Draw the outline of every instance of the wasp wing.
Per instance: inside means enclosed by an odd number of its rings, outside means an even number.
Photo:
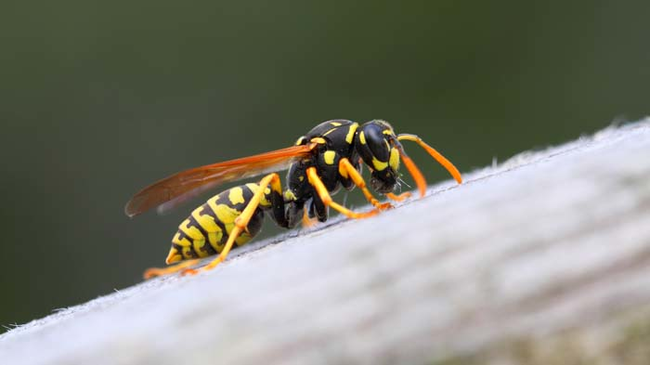
[[[130,199],[125,208],[125,214],[130,217],[140,214],[154,207],[159,207],[159,211],[166,211],[186,200],[197,195],[206,190],[227,182],[248,178],[271,172],[287,169],[291,163],[309,156],[316,143],[294,146],[247,157],[194,168],[174,174],[150,185],[141,190]]]

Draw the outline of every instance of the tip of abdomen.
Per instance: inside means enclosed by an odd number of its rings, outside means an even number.
[[[173,246],[170,250],[168,255],[166,259],[166,264],[170,264],[181,261],[182,260],[182,256],[180,252],[174,247]]]

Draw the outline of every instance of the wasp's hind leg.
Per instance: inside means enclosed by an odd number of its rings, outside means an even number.
[[[357,219],[370,217],[380,212],[377,208],[367,212],[357,213],[333,201],[328,191],[323,182],[318,175],[315,167],[309,167],[306,171],[309,182],[313,187],[324,205],[331,208],[348,217]]]
[[[264,177],[259,183],[259,187],[240,215],[234,221],[234,227],[230,233],[227,241],[223,249],[219,255],[205,266],[197,269],[186,269],[182,271],[182,275],[192,275],[199,272],[211,270],[226,259],[236,239],[247,229],[247,225],[251,220],[260,204],[260,202],[265,194],[266,188],[271,185],[274,215],[276,211],[282,210],[284,213],[284,202],[281,206],[276,206],[277,201],[282,201],[282,193],[279,175],[275,172]],[[277,224],[287,227],[286,217]],[[274,198],[276,195],[278,199]]]
[[[166,275],[178,272],[196,264],[201,260],[198,259],[184,261],[176,265],[164,268],[150,268],[145,271],[143,275],[144,279],[149,279],[154,277]]]

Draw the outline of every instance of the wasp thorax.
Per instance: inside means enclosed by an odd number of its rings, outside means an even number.
[[[374,120],[361,125],[355,138],[355,147],[364,162],[371,169],[371,176],[370,185],[376,191],[382,193],[387,193],[392,191],[397,183],[397,170],[399,167],[399,155],[397,150],[394,146],[395,136],[392,127],[386,122],[382,120]]]

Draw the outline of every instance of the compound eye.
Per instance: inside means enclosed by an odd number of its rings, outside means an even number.
[[[368,128],[364,128],[365,139],[366,139],[369,148],[376,159],[382,162],[388,162],[389,158],[389,151],[383,131],[379,126],[373,125],[369,125]]]

